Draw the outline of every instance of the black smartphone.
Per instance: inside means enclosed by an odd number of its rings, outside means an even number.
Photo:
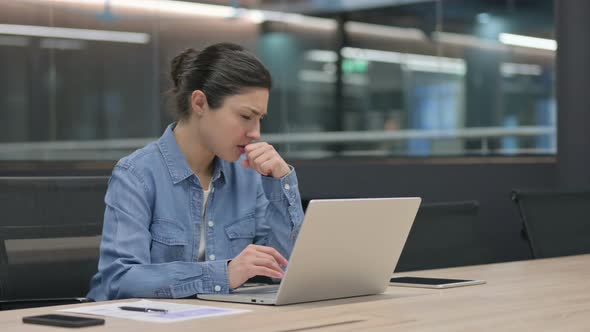
[[[105,323],[105,319],[74,316],[55,314],[47,314],[43,315],[23,317],[23,322],[33,324],[46,325],[62,327],[67,327],[76,328],[89,326],[102,325]]]
[[[486,282],[483,280],[474,280],[454,279],[436,278],[414,277],[395,277],[390,279],[390,285],[395,286],[414,287],[431,288],[435,288],[439,289],[472,285],[483,284]]]

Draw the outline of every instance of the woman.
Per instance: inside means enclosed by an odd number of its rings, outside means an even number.
[[[120,160],[114,168],[105,199],[106,206],[98,274],[93,277],[88,297],[97,300],[137,297],[183,298],[200,293],[227,293],[255,275],[281,278],[303,219],[303,213],[295,172],[268,143],[255,142],[260,139],[260,121],[265,117],[271,84],[271,75],[255,56],[238,45],[224,43],[210,46],[199,53],[190,49],[173,58],[171,75],[174,82],[177,121],[169,126],[160,139]]]

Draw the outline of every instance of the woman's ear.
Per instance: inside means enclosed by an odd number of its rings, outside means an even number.
[[[202,116],[207,106],[207,99],[205,94],[200,90],[194,90],[191,95],[191,105],[192,113],[193,113],[198,116]]]

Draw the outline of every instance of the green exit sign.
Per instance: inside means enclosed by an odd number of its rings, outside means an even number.
[[[354,59],[343,59],[342,65],[342,69],[343,73],[349,74],[356,73],[366,73],[368,70],[368,65],[369,65],[368,61],[364,60]]]

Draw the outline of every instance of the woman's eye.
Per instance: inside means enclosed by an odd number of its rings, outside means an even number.
[[[245,115],[241,115],[242,118],[248,120],[252,119],[251,118],[251,116]]]

